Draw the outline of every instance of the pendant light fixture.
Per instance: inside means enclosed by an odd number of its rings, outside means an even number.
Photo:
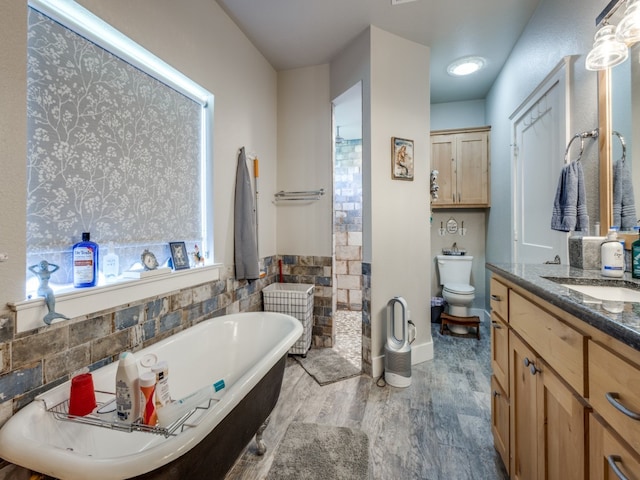
[[[344,138],[340,136],[340,126],[337,126],[337,133],[335,138],[335,142],[336,144],[340,144],[344,142]]]
[[[639,41],[640,41],[640,0],[627,0],[627,7],[623,18],[616,29],[616,38],[618,41],[630,46]]]
[[[594,37],[594,46],[587,56],[585,65],[587,70],[601,70],[615,66],[625,61],[628,57],[628,49],[626,44],[621,42],[616,39],[616,26],[606,24],[598,30]]]

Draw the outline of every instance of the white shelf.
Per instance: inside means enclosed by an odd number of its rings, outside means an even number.
[[[220,264],[190,269],[174,271],[169,274],[137,279],[122,279],[117,283],[100,286],[72,290],[56,294],[55,311],[72,319],[83,317],[88,318],[96,313],[130,303],[134,303],[144,299],[163,295],[186,288],[213,281],[218,280],[220,275]],[[37,329],[46,326],[43,319],[48,312],[44,299],[39,297],[8,304],[16,314],[16,333]],[[54,323],[63,322],[67,320],[56,319]]]

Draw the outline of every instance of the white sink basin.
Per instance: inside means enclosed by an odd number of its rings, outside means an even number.
[[[636,302],[640,303],[640,291],[623,287],[613,286],[578,285],[561,284],[565,287],[603,301],[622,302]]]

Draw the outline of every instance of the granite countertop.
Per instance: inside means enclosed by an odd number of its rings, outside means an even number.
[[[486,267],[491,271],[571,314],[579,319],[637,350],[640,350],[640,302],[619,302],[603,301],[571,289],[557,282],[572,285],[604,285],[619,286],[640,291],[640,280],[633,279],[630,273],[625,273],[623,278],[618,279],[602,277],[598,270],[585,270],[564,265],[548,264],[497,264],[487,263]]]

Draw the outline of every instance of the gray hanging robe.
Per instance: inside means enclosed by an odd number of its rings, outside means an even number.
[[[259,264],[257,242],[257,236],[255,220],[254,193],[252,189],[250,175],[246,163],[245,147],[242,147],[239,154],[237,167],[234,214],[235,275],[237,280],[247,279],[248,280],[259,279]]]

